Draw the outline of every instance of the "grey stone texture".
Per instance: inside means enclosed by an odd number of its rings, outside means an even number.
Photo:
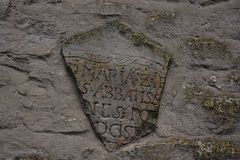
[[[240,54],[240,0],[234,0],[96,0],[0,0],[0,160],[109,160],[113,159],[126,160],[152,159],[163,160],[193,160],[204,159],[235,160],[240,159]],[[94,35],[92,41],[83,45],[84,49],[99,49],[102,54],[124,53],[138,57],[142,55],[141,60],[161,61],[161,59],[153,58],[143,39],[142,34],[162,48],[171,59],[159,103],[158,117],[154,123],[156,128],[146,135],[133,139],[111,151],[107,150],[103,140],[97,135],[89,117],[84,110],[86,104],[71,73],[68,69],[63,54],[65,44],[72,38],[105,25],[118,21],[123,23],[140,35],[135,35],[136,42],[132,44],[117,34],[112,41],[108,39],[109,32],[102,36]]]
[[[85,103],[84,111],[89,118],[92,125],[96,133],[107,149],[111,151],[121,146],[131,142],[135,139],[138,139],[152,132],[155,128],[158,116],[161,97],[164,86],[170,58],[157,44],[147,38],[142,34],[134,32],[122,23],[114,22],[71,38],[62,46],[62,52],[67,66],[72,74],[79,89],[82,99]]]

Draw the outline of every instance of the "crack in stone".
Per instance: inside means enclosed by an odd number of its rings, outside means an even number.
[[[77,136],[85,133],[89,130],[87,129],[86,129],[82,131],[58,131],[48,130],[46,129],[38,131],[34,130],[27,126],[27,125],[24,121],[23,124],[25,127],[27,129],[35,133],[39,133],[50,134],[59,135],[59,134],[64,135]]]

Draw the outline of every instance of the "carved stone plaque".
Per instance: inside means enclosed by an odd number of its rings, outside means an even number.
[[[80,92],[84,111],[88,117],[95,132],[108,150],[114,150],[125,144],[129,143],[148,134],[154,130],[158,115],[161,96],[165,81],[169,59],[159,47],[156,43],[150,40],[141,34],[136,33],[124,25],[119,23],[112,23],[70,38],[62,47],[62,51],[66,64],[74,79]]]

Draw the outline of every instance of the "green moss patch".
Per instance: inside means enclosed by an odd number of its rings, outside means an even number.
[[[240,107],[240,102],[238,98],[231,95],[216,95],[211,92],[207,89],[205,89],[195,85],[188,87],[185,90],[185,97],[192,102],[200,102],[203,108],[204,108],[214,113],[214,118],[219,125],[224,124],[232,125],[239,121]]]

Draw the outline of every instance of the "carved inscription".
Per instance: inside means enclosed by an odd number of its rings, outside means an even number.
[[[158,114],[162,90],[165,82],[166,66],[152,61],[136,57],[117,55],[108,56],[96,53],[88,54],[76,56],[65,56],[65,60],[68,66],[74,75],[79,89],[82,95],[82,97],[86,102],[84,110],[86,114],[87,114],[96,133],[108,150],[112,150],[132,141],[134,139],[143,137],[154,130]]]

